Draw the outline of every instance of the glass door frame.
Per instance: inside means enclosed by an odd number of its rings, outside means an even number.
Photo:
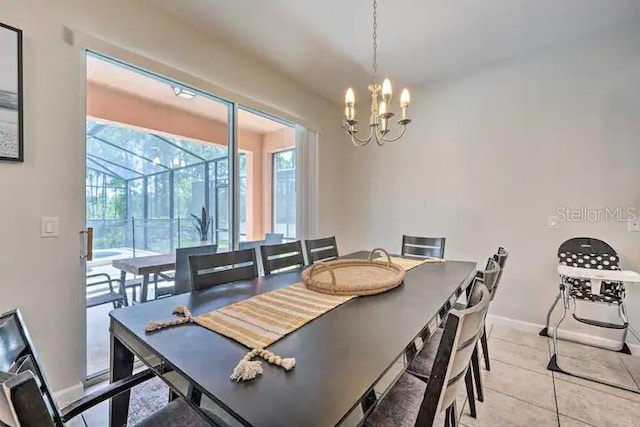
[[[229,222],[228,236],[229,242],[229,250],[237,250],[240,238],[240,153],[238,137],[239,133],[238,129],[239,121],[238,110],[243,110],[291,127],[295,130],[296,170],[296,206],[300,206],[302,193],[300,189],[302,184],[300,180],[302,161],[300,154],[301,146],[299,136],[299,126],[295,123],[272,114],[217,96],[210,92],[179,80],[136,64],[136,60],[119,59],[118,56],[128,57],[125,51],[112,53],[107,53],[99,47],[95,48],[86,46],[79,50],[83,69],[81,74],[84,79],[81,84],[83,88],[82,95],[82,144],[85,162],[87,158],[86,146],[87,90],[87,57],[92,56],[102,60],[108,61],[130,70],[170,84],[174,84],[192,91],[198,95],[220,103],[227,107],[227,140],[228,178],[229,204],[228,208]],[[83,329],[82,343],[86,386],[108,379],[109,370],[93,373],[87,372],[88,349],[87,334],[87,309],[84,303],[82,307]],[[210,189],[205,186],[204,200],[208,210],[215,206],[217,219],[217,199],[212,203]],[[83,303],[86,296],[86,261],[82,260],[83,276],[81,279]],[[296,239],[302,238],[300,232],[302,211],[296,207],[296,220],[297,224]],[[84,228],[87,224],[86,196],[85,192],[83,205],[84,215]],[[205,181],[209,181],[210,162],[205,162]],[[211,230],[218,240],[219,230]],[[218,188],[212,194],[217,198]],[[172,207],[169,214],[174,215]],[[86,181],[86,172],[84,177]],[[173,197],[171,202],[173,206]]]

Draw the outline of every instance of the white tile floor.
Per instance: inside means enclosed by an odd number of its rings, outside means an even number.
[[[483,370],[485,401],[477,404],[478,418],[471,418],[468,406],[461,396],[458,406],[460,413],[460,425],[467,427],[504,427],[553,426],[557,427],[614,426],[619,427],[640,425],[640,394],[561,374],[551,372],[546,369],[550,354],[550,340],[533,333],[519,331],[502,325],[488,326],[491,371]],[[606,372],[615,376],[620,381],[639,390],[635,381],[640,381],[640,357],[626,355],[581,345],[562,342],[559,347],[566,366],[578,366],[596,376]],[[85,421],[88,427],[101,427],[107,425],[107,407],[104,405],[85,414]]]
[[[470,418],[468,404],[463,409],[459,424],[466,427],[489,426],[599,426],[640,426],[640,394],[615,388],[563,374],[553,373],[546,369],[550,357],[551,340],[532,333],[524,332],[501,325],[495,325],[489,328],[489,351],[491,358],[491,372],[483,371],[485,403],[477,403],[478,413],[477,419]],[[578,367],[584,372],[596,377],[613,376],[617,382],[639,391],[636,374],[640,372],[640,357],[632,356],[572,343],[560,342],[561,365],[564,369]]]

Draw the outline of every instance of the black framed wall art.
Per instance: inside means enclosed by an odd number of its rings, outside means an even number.
[[[0,23],[0,160],[23,162],[23,92],[22,59],[22,31],[7,25]]]

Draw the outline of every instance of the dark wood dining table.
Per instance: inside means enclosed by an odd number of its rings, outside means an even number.
[[[147,302],[148,298],[148,287],[150,280],[150,275],[168,271],[174,270],[176,261],[175,252],[168,254],[154,255],[121,259],[113,260],[111,265],[115,268],[120,270],[122,283],[125,283],[127,273],[135,275],[142,276],[140,302]]]
[[[239,424],[250,426],[333,426],[358,417],[362,418],[381,395],[382,379],[399,363],[408,363],[406,354],[424,329],[447,303],[468,287],[476,270],[476,262],[448,261],[442,263],[426,263],[408,271],[402,286],[375,296],[358,297],[321,316],[270,346],[269,350],[284,357],[296,357],[296,366],[291,372],[263,363],[264,373],[254,380],[238,383],[231,381],[229,377],[235,366],[248,349],[239,343],[195,324],[166,329],[155,333],[144,333],[147,321],[172,319],[172,309],[179,304],[185,304],[194,315],[200,315],[259,294],[299,282],[302,278],[300,270],[260,277],[254,280],[237,282],[111,311],[111,382],[132,375],[134,355],[158,373],[171,387],[172,395],[187,398],[192,406],[200,411],[200,400],[192,396],[206,398]],[[129,398],[128,391],[112,399],[110,405],[110,426],[122,426],[127,422]],[[369,253],[362,251],[341,258],[365,258]]]

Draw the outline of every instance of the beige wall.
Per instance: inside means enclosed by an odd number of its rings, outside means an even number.
[[[321,133],[318,153],[319,175],[319,232],[342,235],[343,225],[333,207],[341,205],[340,181],[345,143],[339,127],[340,109],[261,62],[193,29],[187,24],[139,0],[0,0],[2,22],[24,29],[25,164],[0,164],[0,190],[2,205],[0,212],[0,311],[18,307],[22,309],[55,390],[77,385],[84,377],[83,335],[84,307],[83,270],[79,259],[80,241],[78,233],[84,226],[84,57],[81,50],[65,43],[64,26],[92,35],[210,82],[224,89],[224,95],[254,100],[306,123]],[[40,216],[57,216],[60,220],[60,238],[40,239]]]
[[[414,120],[402,141],[381,148],[351,149],[349,157],[348,198],[346,206],[352,217],[362,219],[352,223],[364,246],[381,246],[398,250],[402,234],[447,236],[447,258],[483,261],[501,244],[511,252],[501,288],[491,309],[494,315],[541,324],[558,288],[556,251],[560,243],[571,237],[586,235],[605,239],[621,253],[623,266],[640,270],[640,233],[628,233],[626,223],[612,222],[561,223],[558,230],[548,230],[547,221],[558,206],[603,208],[634,206],[640,215],[640,119],[640,26],[634,26],[599,35],[575,44],[562,46],[413,90],[411,115]],[[628,286],[631,324],[640,322],[640,287]],[[601,333],[597,328],[587,328],[588,333]]]

